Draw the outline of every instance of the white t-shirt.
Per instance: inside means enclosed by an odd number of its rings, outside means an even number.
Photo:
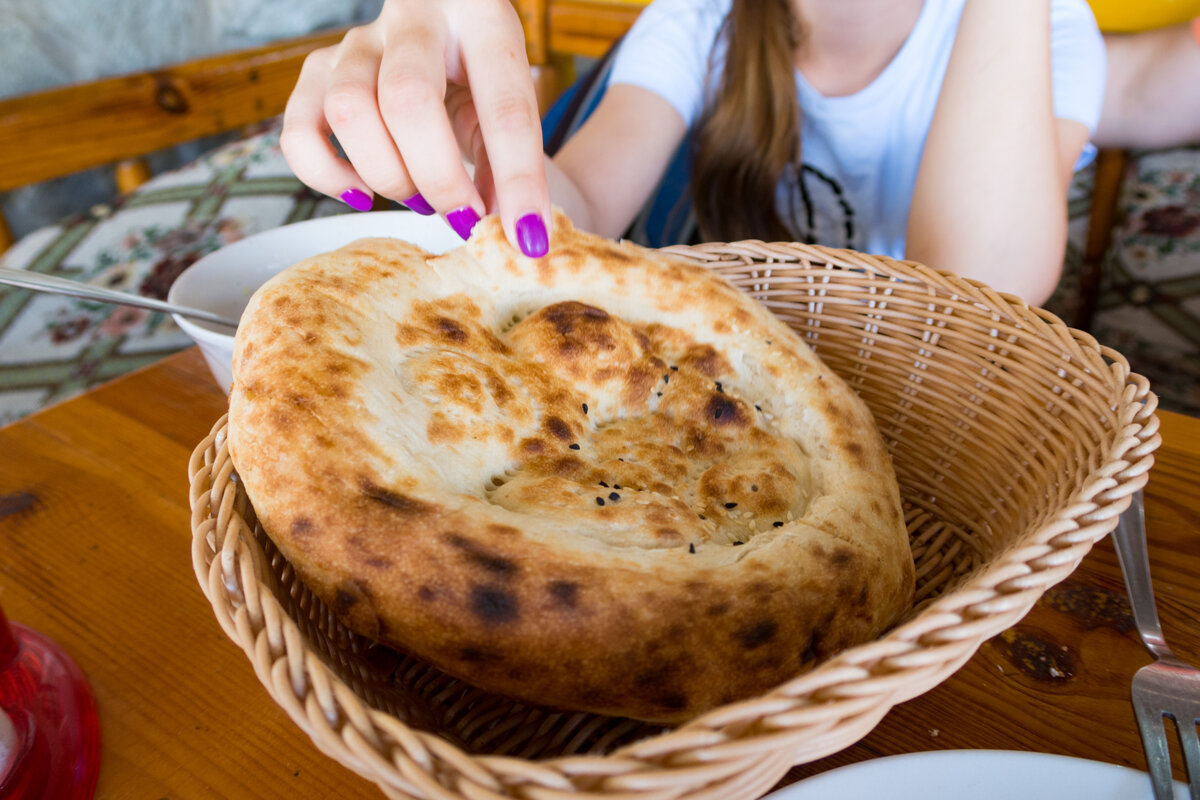
[[[914,28],[896,56],[868,86],[852,95],[837,97],[822,96],[797,70],[796,79],[801,115],[801,167],[789,171],[780,184],[777,198],[780,215],[793,229],[796,239],[902,258],[909,210],[925,139],[928,133],[965,0],[926,0]],[[642,86],[669,101],[691,129],[702,113],[711,51],[716,71],[721,68],[725,46],[717,37],[732,0],[656,0],[647,7],[618,48],[609,82]],[[1086,0],[1051,0],[1052,71],[1055,117],[1078,120],[1094,132],[1100,113],[1105,81],[1105,53],[1102,39]]]

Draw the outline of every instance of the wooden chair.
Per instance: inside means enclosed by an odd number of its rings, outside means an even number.
[[[1074,327],[1086,330],[1090,328],[1098,308],[1105,259],[1112,241],[1113,232],[1118,220],[1119,203],[1130,158],[1129,150],[1116,148],[1102,148],[1097,152],[1093,188],[1081,265],[1078,305],[1069,323]]]

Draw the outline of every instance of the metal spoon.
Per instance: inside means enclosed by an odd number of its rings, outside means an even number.
[[[237,322],[208,311],[172,304],[152,298],[135,295],[81,283],[63,278],[4,267],[0,267],[0,283],[38,291],[75,297],[112,304],[131,306],[175,314],[236,329]]]

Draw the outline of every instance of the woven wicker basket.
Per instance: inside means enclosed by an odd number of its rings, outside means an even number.
[[[842,749],[865,735],[892,706],[932,688],[968,660],[983,641],[1017,622],[1046,589],[1069,574],[1144,484],[1158,443],[1154,396],[1122,357],[1047,313],[973,282],[908,263],[803,245],[741,242],[669,250],[707,263],[780,316],[862,395],[873,412],[897,468],[917,572],[917,605],[905,621],[881,638],[843,653],[761,697],[722,707],[674,730],[595,715],[556,713],[490,695],[346,631],[299,582],[258,525],[228,456],[223,419],[197,448],[190,465],[194,568],[225,632],[246,652],[267,690],[324,752],[379,785],[389,797],[560,800],[564,798],[752,798],[769,789],[789,767]]]

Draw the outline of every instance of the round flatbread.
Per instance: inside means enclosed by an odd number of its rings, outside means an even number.
[[[558,214],[551,254],[531,260],[509,247],[497,218],[481,221],[466,246],[437,257],[399,240],[367,239],[302,262],[269,281],[252,298],[237,333],[229,423],[231,456],[265,530],[304,581],[348,626],[487,690],[546,706],[676,722],[723,703],[761,693],[847,646],[873,639],[911,606],[913,565],[892,467],[866,406],[791,330],[750,297],[701,266],[576,231]]]

